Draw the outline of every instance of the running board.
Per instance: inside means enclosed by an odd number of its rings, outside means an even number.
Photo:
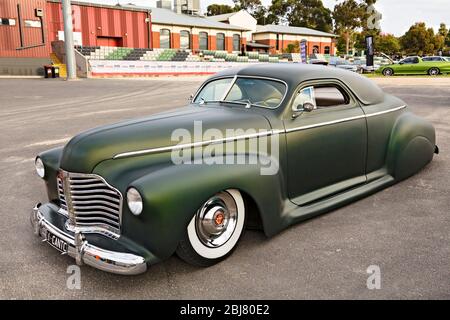
[[[365,197],[391,185],[396,181],[391,175],[386,175],[378,179],[363,185],[330,197],[318,202],[316,202],[310,205],[299,207],[300,206],[287,205],[285,213],[285,226],[288,226],[298,222],[303,221],[332,210]]]

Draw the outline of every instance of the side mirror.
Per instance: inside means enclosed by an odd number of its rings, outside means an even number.
[[[296,109],[292,115],[292,119],[296,119],[298,117],[304,112],[310,112],[314,110],[315,108],[315,106],[311,103],[307,102],[302,105],[298,105]]]
[[[310,112],[314,110],[315,108],[315,107],[312,103],[306,102],[303,106],[303,110],[307,112]]]
[[[399,62],[400,65],[403,65],[405,63],[403,62]]]
[[[188,97],[188,101],[192,102],[194,97],[194,94],[190,94],[189,99]]]

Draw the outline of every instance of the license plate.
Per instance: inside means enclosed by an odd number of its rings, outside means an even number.
[[[59,251],[63,253],[67,253],[68,251],[68,246],[67,242],[63,240],[57,236],[51,233],[52,232],[47,232],[47,242],[53,247]]]

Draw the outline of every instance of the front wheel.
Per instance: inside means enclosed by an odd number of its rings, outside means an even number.
[[[229,256],[236,247],[239,240],[243,234],[246,218],[244,201],[239,191],[234,189],[219,192],[206,201],[199,209],[190,222],[176,252],[180,258],[189,263],[198,266],[206,267],[217,263]]]
[[[431,76],[436,76],[440,74],[440,70],[437,68],[431,68],[430,70],[429,68],[428,74]]]
[[[393,69],[389,68],[385,68],[387,69],[384,69],[382,73],[383,73],[384,76],[392,76],[394,73]]]

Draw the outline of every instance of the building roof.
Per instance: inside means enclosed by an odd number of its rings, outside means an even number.
[[[208,16],[208,20],[209,19],[216,21],[228,21],[229,18],[237,13],[238,12],[232,12],[230,13],[222,14],[218,15]]]
[[[269,45],[264,44],[255,42],[247,42],[246,45],[250,47],[257,48],[271,48],[271,46]]]
[[[194,27],[209,28],[216,29],[231,30],[248,31],[248,29],[241,27],[232,25],[225,23],[218,22],[202,16],[197,16],[182,14],[178,14],[172,10],[161,8],[144,7],[131,5],[121,5],[122,7],[141,8],[146,8],[151,10],[151,21],[155,24],[174,25]]]
[[[273,33],[288,34],[292,34],[310,36],[333,37],[338,37],[334,34],[324,32],[308,28],[302,27],[297,27],[281,25],[273,25],[257,25],[257,30],[253,33]]]

